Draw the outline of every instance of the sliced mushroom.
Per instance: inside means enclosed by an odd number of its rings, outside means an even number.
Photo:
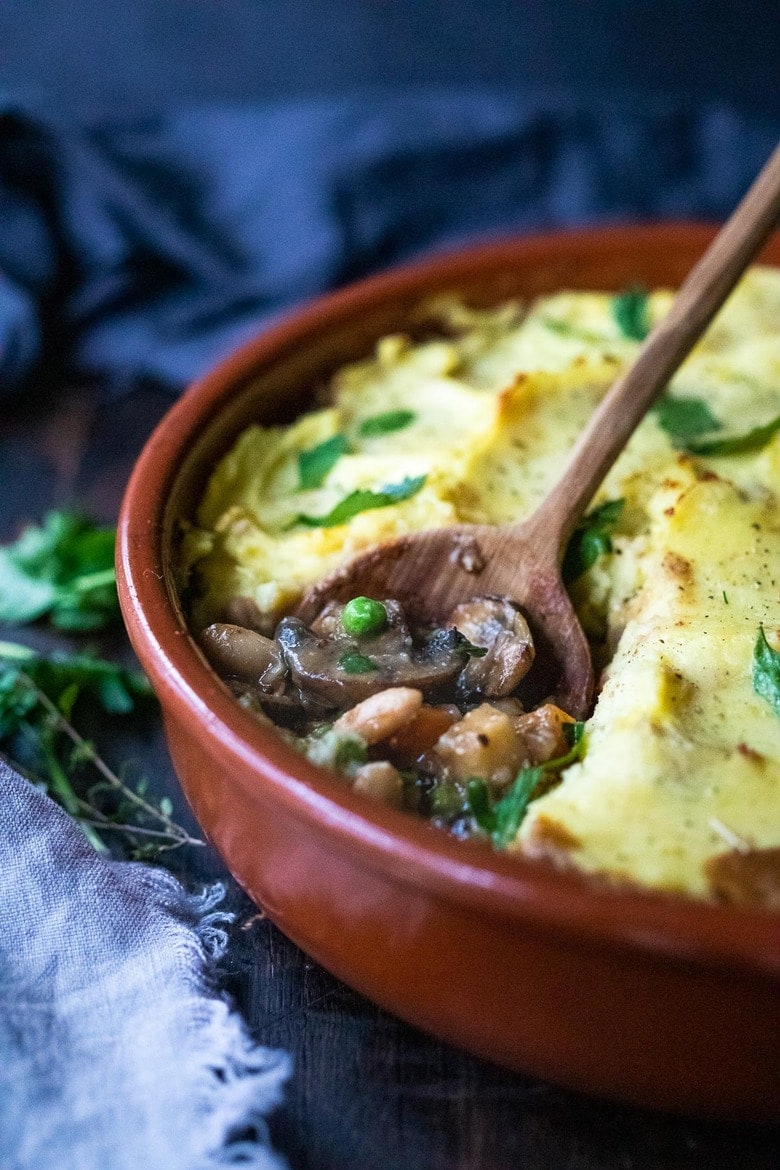
[[[344,634],[339,619],[339,612],[330,608],[316,623],[319,633],[296,618],[284,618],[277,628],[276,637],[302,698],[313,697],[334,707],[346,707],[389,687],[408,686],[422,690],[437,689],[454,680],[463,668],[463,636],[453,629],[435,631],[422,646],[415,647],[397,603],[387,600],[388,626],[376,636],[357,637]]]
[[[253,630],[227,623],[215,623],[205,629],[200,636],[201,645],[209,661],[221,675],[253,683],[263,691],[270,693],[278,692],[283,686],[286,669],[280,649],[276,643]]]
[[[233,598],[227,603],[225,615],[229,622],[258,632],[264,635],[272,636],[278,617],[270,613],[263,613],[252,598],[245,596],[238,596]]]
[[[473,645],[487,649],[487,653],[482,657],[471,659],[462,674],[462,682],[467,691],[473,691],[489,697],[505,697],[511,693],[530,669],[535,653],[531,633],[523,616],[512,603],[503,598],[479,597],[460,604],[451,614],[450,621]]]

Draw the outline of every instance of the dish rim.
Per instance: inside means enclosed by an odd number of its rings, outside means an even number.
[[[677,242],[703,249],[717,229],[701,222],[602,227],[506,238],[452,251],[441,252],[388,270],[319,297],[286,314],[235,350],[189,387],[158,424],[141,452],[127,486],[118,523],[117,574],[122,609],[135,649],[160,698],[161,705],[210,746],[211,753],[239,761],[254,774],[253,787],[243,774],[237,779],[252,797],[271,800],[371,868],[391,874],[397,882],[423,885],[439,897],[513,922],[531,924],[601,945],[710,966],[737,967],[749,973],[780,977],[780,917],[771,911],[712,903],[680,894],[644,888],[518,856],[494,853],[481,843],[456,840],[412,815],[373,803],[350,790],[336,774],[317,767],[243,709],[209,667],[188,632],[178,607],[170,570],[170,502],[173,486],[186,470],[188,451],[206,430],[218,427],[219,414],[234,395],[240,395],[259,374],[301,344],[312,345],[323,331],[355,318],[357,309],[393,298],[431,295],[431,286],[453,284],[482,270],[486,273],[513,254],[527,262],[576,251],[626,250],[632,241],[671,247]],[[780,263],[780,233],[767,248],[775,263]]]

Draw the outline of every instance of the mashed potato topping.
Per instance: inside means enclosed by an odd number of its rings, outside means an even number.
[[[723,893],[718,858],[760,857],[776,867],[780,842],[780,713],[753,680],[754,646],[763,628],[771,655],[780,645],[780,272],[752,269],[635,434],[592,503],[622,500],[609,547],[570,585],[603,678],[582,758],[563,771],[559,784],[533,799],[509,848],[614,878],[694,894]],[[446,337],[414,344],[403,336],[386,337],[370,359],[347,367],[334,378],[327,405],[286,428],[249,427],[215,469],[195,521],[185,532],[180,570],[195,630],[230,617],[239,598],[268,628],[293,607],[303,589],[367,547],[411,531],[459,522],[500,523],[527,517],[554,483],[577,434],[638,343],[608,294],[563,293],[538,301],[527,313],[512,304],[486,313],[450,303],[426,307],[446,325]],[[334,523],[322,522],[357,491],[383,500]],[[667,310],[671,294],[660,291],[638,301],[647,326]],[[305,479],[300,455],[313,452],[319,467]]]

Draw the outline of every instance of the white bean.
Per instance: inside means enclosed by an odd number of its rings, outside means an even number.
[[[422,692],[416,689],[403,687],[395,687],[381,691],[367,698],[343,714],[333,725],[335,730],[359,735],[370,746],[388,738],[413,720],[422,705],[423,699]]]

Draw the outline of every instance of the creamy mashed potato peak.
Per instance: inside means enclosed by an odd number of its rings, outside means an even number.
[[[780,643],[780,272],[758,268],[749,272],[609,473],[593,504],[622,500],[610,545],[570,587],[603,673],[582,759],[563,770],[559,783],[531,801],[510,849],[616,879],[699,895],[712,894],[711,867],[720,854],[775,856],[780,844],[780,717],[753,681],[753,652],[760,627],[774,650]],[[481,312],[447,301],[428,308],[446,324],[443,338],[414,344],[402,335],[383,338],[372,357],[345,368],[333,379],[327,405],[285,428],[249,427],[215,469],[195,520],[184,529],[180,570],[195,630],[227,619],[239,598],[272,627],[309,585],[364,549],[404,533],[458,522],[503,523],[529,515],[559,475],[568,451],[601,397],[638,348],[609,294],[561,292],[522,310],[516,304]],[[671,295],[663,290],[640,300],[645,329],[667,312]]]

